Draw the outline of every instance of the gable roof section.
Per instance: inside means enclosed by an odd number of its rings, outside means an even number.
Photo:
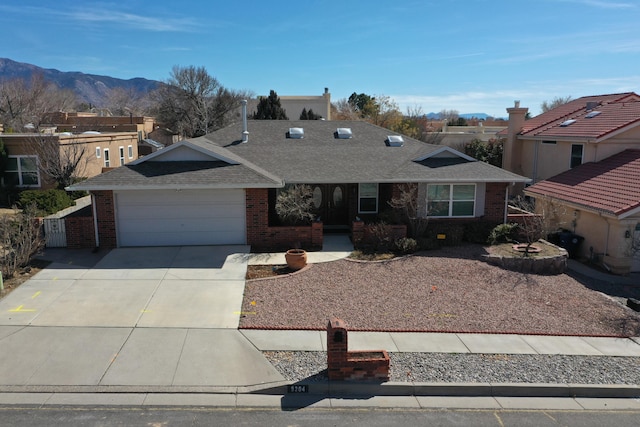
[[[546,180],[537,183],[525,189],[527,195],[549,197],[597,211],[623,217],[640,207],[640,150],[626,150],[622,152],[598,162],[587,163]]]
[[[624,93],[582,97],[555,108],[545,113],[539,115],[525,122],[519,136],[524,139],[559,139],[566,138],[598,141],[627,128],[640,125],[640,96],[632,92]],[[597,116],[588,119],[587,115],[593,111],[600,111]],[[575,120],[575,122],[567,126],[560,126],[568,120]]]
[[[197,140],[183,141],[82,182],[70,186],[69,190],[115,190],[138,189],[173,189],[196,188],[208,189],[219,188],[238,188],[283,187],[282,179],[220,147],[202,147]]]

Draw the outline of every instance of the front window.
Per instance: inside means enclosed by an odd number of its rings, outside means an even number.
[[[101,158],[101,149],[100,147],[96,147],[96,158]]]
[[[582,164],[583,160],[583,147],[585,147],[581,144],[572,144],[571,147],[571,155],[570,168],[573,168],[578,166]]]
[[[128,148],[128,155],[129,159],[132,159],[133,157],[133,149],[132,145],[129,145]]]
[[[360,183],[359,186],[359,206],[358,213],[378,213],[378,183]]]
[[[104,166],[108,168],[109,166],[110,168],[110,154],[109,149],[104,149],[103,153],[104,155]]]
[[[120,164],[121,166],[125,164],[125,152],[124,147],[119,147],[119,152]]]
[[[3,175],[4,183],[8,186],[31,187],[40,187],[39,174],[37,163],[37,156],[9,156],[7,159],[7,164]]]
[[[435,185],[428,185],[427,192],[427,215],[431,217],[473,217],[475,210],[475,184],[439,184]]]

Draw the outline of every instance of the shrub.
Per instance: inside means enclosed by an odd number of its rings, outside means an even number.
[[[508,224],[501,224],[495,227],[491,232],[488,239],[488,243],[492,245],[503,243],[513,242],[517,235],[518,231],[518,224],[514,223],[510,223]]]
[[[403,254],[408,254],[416,252],[418,248],[418,243],[415,239],[411,238],[402,238],[395,240],[393,245],[394,247],[394,251]]]
[[[64,190],[52,189],[50,190],[25,190],[20,194],[19,203],[21,207],[25,207],[34,204],[38,215],[47,215],[55,213],[62,209],[72,206],[74,202],[68,194]]]

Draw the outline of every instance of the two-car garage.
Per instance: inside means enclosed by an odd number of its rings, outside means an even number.
[[[246,236],[245,193],[243,189],[185,189],[181,190],[144,190],[114,191],[116,225],[118,246],[160,246],[246,244]]]

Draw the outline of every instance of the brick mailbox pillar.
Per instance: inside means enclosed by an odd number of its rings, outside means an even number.
[[[330,380],[343,379],[342,368],[346,367],[348,348],[348,343],[346,325],[343,320],[336,318],[330,318],[327,328],[327,350],[328,376]]]
[[[327,328],[327,360],[328,376],[329,380],[365,380],[388,381],[389,377],[390,363],[390,358],[385,350],[357,351],[348,351],[348,336],[345,322],[337,318],[330,318]]]

